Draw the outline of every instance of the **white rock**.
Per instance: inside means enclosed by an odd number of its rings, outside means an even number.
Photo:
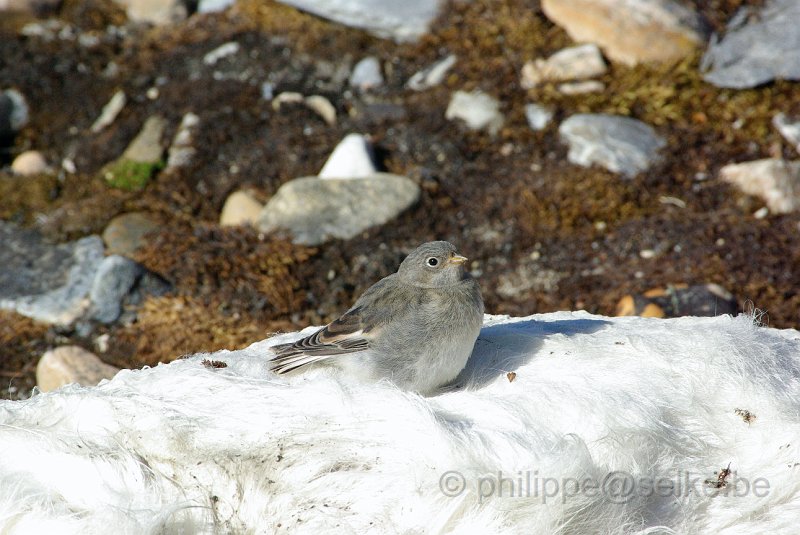
[[[166,168],[171,169],[188,166],[193,160],[197,151],[194,145],[196,135],[200,125],[200,120],[199,116],[191,112],[187,112],[183,117],[177,131],[169,148]]]
[[[761,197],[771,212],[781,214],[789,213],[800,209],[800,161],[788,161],[780,159],[763,159],[749,162],[727,165],[722,168],[719,175],[722,180],[737,185],[744,193]]]
[[[598,47],[592,43],[578,46],[563,49],[546,59],[537,59],[524,65],[522,71],[521,86],[525,89],[529,89],[547,81],[558,81],[581,80],[602,75],[608,70]]]
[[[128,146],[124,152],[122,157],[135,162],[148,163],[156,163],[160,161],[164,151],[162,140],[163,134],[167,126],[166,119],[158,115],[154,115],[147,118],[141,130]]]
[[[323,96],[319,95],[310,95],[312,96],[305,97],[303,101],[306,106],[313,111],[315,111],[328,125],[332,126],[336,124],[337,118],[336,110],[330,100]]]
[[[796,121],[789,120],[784,113],[778,113],[773,118],[772,122],[775,127],[784,138],[788,142],[793,146],[798,153],[800,153],[800,120]]]
[[[90,129],[92,133],[98,133],[111,124],[112,124],[126,104],[127,98],[125,92],[121,90],[117,90],[109,101],[103,108],[100,115],[93,124]]]
[[[452,54],[424,69],[414,74],[407,82],[407,87],[413,90],[418,91],[424,90],[438,85],[442,83],[447,73],[457,63],[457,56]]]
[[[179,22],[185,19],[187,15],[187,11],[186,6],[182,0],[114,0],[125,8],[128,19],[134,22],[139,22],[157,25],[165,25]]]
[[[35,175],[48,172],[49,168],[46,160],[40,151],[33,150],[29,150],[21,153],[14,159],[11,165],[11,169],[13,173],[22,176],[26,176]]]
[[[454,92],[445,114],[446,119],[459,119],[464,121],[471,130],[486,130],[494,136],[502,127],[504,123],[504,117],[500,110],[500,103],[494,98],[479,90],[470,92],[460,91]]]
[[[658,159],[658,152],[667,144],[653,128],[640,121],[625,117],[601,114],[576,114],[564,121],[559,128],[560,137],[569,145],[568,159],[572,163],[586,167],[597,164],[611,171],[631,177],[645,170]]]
[[[119,369],[103,362],[94,354],[78,346],[62,346],[46,352],[39,361],[36,371],[37,387],[44,392],[49,392],[66,385],[74,383],[85,386],[94,386],[104,379],[111,379],[118,373]]]
[[[222,209],[220,217],[220,226],[255,225],[264,206],[246,191],[240,190],[230,194],[226,200]]]
[[[345,25],[363,29],[381,37],[388,37],[400,42],[415,41],[428,32],[429,25],[438,14],[442,1],[436,0],[279,0],[281,3],[288,4],[321,17],[330,19]]]
[[[220,12],[225,10],[235,4],[237,0],[199,0],[197,11],[199,13],[211,13]]]
[[[594,80],[586,80],[588,81],[574,82],[570,82],[559,84],[557,89],[561,93],[567,95],[575,95],[600,92],[605,91],[605,86],[602,82]]]
[[[539,131],[544,129],[552,120],[554,113],[551,109],[545,107],[534,103],[530,103],[525,106],[525,115],[529,125],[534,131]]]
[[[238,53],[240,49],[240,46],[238,42],[232,41],[223,44],[205,54],[203,58],[203,63],[208,66],[213,66],[220,60],[226,57],[234,55]]]
[[[360,91],[368,91],[381,86],[385,83],[381,70],[380,60],[373,56],[368,56],[359,61],[355,66],[349,80],[350,85]]]
[[[318,176],[323,179],[333,178],[337,179],[356,178],[370,176],[377,172],[373,159],[372,146],[364,135],[354,133],[346,136],[335,148],[320,171]]]
[[[30,117],[29,107],[26,99],[22,93],[15,89],[8,89],[0,92],[0,136],[12,135],[20,130],[28,124]]]

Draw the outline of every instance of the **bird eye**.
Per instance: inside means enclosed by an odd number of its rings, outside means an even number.
[[[439,264],[439,260],[434,257],[430,257],[426,260],[426,264],[430,267],[435,267]]]

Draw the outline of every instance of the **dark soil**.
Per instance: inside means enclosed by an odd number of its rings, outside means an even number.
[[[770,327],[800,327],[800,214],[754,218],[763,201],[743,195],[715,177],[726,163],[769,157],[798,158],[769,123],[777,111],[800,116],[799,86],[782,81],[747,91],[721,90],[703,82],[698,70],[700,54],[674,65],[627,67],[613,64],[602,80],[608,89],[602,94],[566,97],[549,85],[527,92],[518,85],[523,62],[572,44],[566,34],[547,20],[534,0],[480,0],[454,3],[420,43],[399,45],[330,23],[265,0],[243,0],[225,13],[192,17],[169,28],[133,27],[111,0],[66,1],[55,16],[74,33],[96,35],[97,45],[22,36],[19,31],[32,16],[7,17],[0,21],[0,88],[15,87],[27,97],[32,113],[31,122],[0,155],[3,165],[26,148],[41,150],[52,163],[72,158],[78,173],[21,179],[0,173],[0,217],[39,229],[56,242],[101,232],[111,218],[126,211],[147,210],[164,224],[135,258],[176,285],[174,294],[145,301],[134,324],[97,328],[93,335],[109,334],[109,348],[101,358],[123,368],[172,360],[184,353],[242,347],[274,333],[327,322],[343,311],[373,282],[395,270],[404,255],[421,242],[439,238],[455,242],[479,274],[488,312],[515,315],[579,309],[610,316],[621,296],[671,284],[717,283],[735,294],[742,310],[761,308]],[[265,201],[287,180],[317,173],[337,141],[352,131],[371,134],[385,170],[416,179],[424,190],[419,204],[392,222],[350,241],[305,248],[246,229],[221,229],[216,225],[223,202],[230,192],[248,186]],[[630,181],[598,168],[584,169],[569,164],[557,133],[558,122],[576,112],[619,113],[652,124],[669,141],[661,163]],[[97,175],[102,166],[118,157],[149,116],[158,113],[169,121],[171,138],[185,113],[192,111],[202,119],[194,165],[179,172],[161,173],[140,193],[110,189]],[[96,351],[92,340],[2,312],[0,316],[0,397],[27,396],[38,356],[49,347],[72,342]],[[480,88],[500,99],[508,121],[496,137],[472,132],[443,116],[453,90]],[[261,83],[273,82],[276,94],[285,91],[325,95],[338,110],[338,125],[330,127],[304,106],[284,106],[277,112],[261,96]],[[370,54],[385,63],[386,86],[368,95],[354,94],[335,70]],[[410,75],[451,52],[460,59],[441,86],[417,93],[403,87]],[[693,3],[717,32],[740,6],[761,3],[722,0]],[[129,103],[111,126],[96,135],[88,129],[117,89],[125,90]],[[529,130],[523,106],[534,100],[556,108],[556,122],[541,133]],[[553,283],[528,285],[510,296],[497,289],[520,272],[551,275]],[[232,39],[240,44],[241,51],[209,68],[201,63],[205,53]],[[108,25],[124,26],[124,32],[107,32]],[[642,250],[653,250],[655,258],[642,258]],[[112,62],[119,74],[107,76]]]

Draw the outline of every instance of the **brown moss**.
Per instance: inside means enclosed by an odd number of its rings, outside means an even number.
[[[58,192],[58,184],[55,176],[48,175],[26,176],[13,176],[0,174],[0,219],[11,220],[24,224],[32,223],[35,215],[44,211],[51,205]]]
[[[26,397],[35,384],[35,372],[40,356],[46,351],[50,338],[48,325],[38,322],[9,311],[0,310],[0,398],[15,399]]]

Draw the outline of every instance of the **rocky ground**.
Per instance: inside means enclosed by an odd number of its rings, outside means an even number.
[[[519,315],[576,308],[613,316],[621,297],[674,286],[716,284],[733,294],[737,311],[764,310],[763,322],[782,328],[800,326],[800,143],[792,134],[800,115],[800,70],[777,71],[763,79],[764,66],[740,62],[755,78],[708,69],[708,63],[731,64],[726,51],[707,46],[712,33],[734,36],[732,20],[749,31],[779,19],[763,1],[722,0],[681,4],[699,23],[672,58],[625,58],[603,41],[600,61],[587,49],[588,71],[571,72],[552,55],[576,43],[545,1],[501,0],[448,3],[419,40],[398,42],[268,1],[242,0],[218,12],[186,13],[167,22],[139,22],[127,8],[108,0],[70,1],[0,14],[0,114],[0,203],[5,269],[0,278],[0,374],[3,397],[26,397],[35,383],[35,366],[45,350],[67,344],[83,346],[118,368],[152,365],[192,352],[244,347],[273,333],[330,321],[372,283],[396,269],[404,255],[421,242],[442,238],[456,243],[480,279],[488,313]],[[278,214],[277,193],[293,188],[296,177],[317,176],[336,145],[350,132],[367,135],[376,169],[402,177],[412,196],[389,221],[339,237],[293,243],[290,234],[268,232],[263,212],[244,226],[220,226],[220,214],[230,194],[243,191],[255,209]],[[40,314],[43,302],[26,298],[42,280],[56,277],[68,262],[45,250],[98,235],[87,277],[67,321]],[[744,49],[774,50],[774,57],[800,57],[800,42],[759,40]],[[373,182],[351,182],[341,187],[335,177],[324,187],[349,189],[354,208]],[[451,56],[440,77],[408,85],[413,75]],[[770,158],[756,170],[724,166]],[[371,217],[376,203],[366,200],[363,217]]]

